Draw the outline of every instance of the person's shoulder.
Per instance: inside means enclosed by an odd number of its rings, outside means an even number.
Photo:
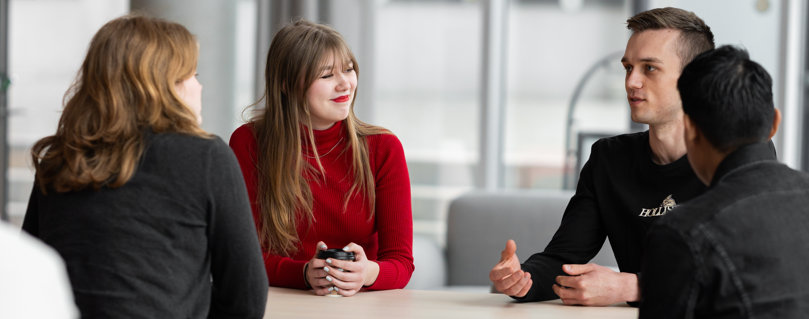
[[[3,252],[13,254],[10,260],[21,263],[59,262],[58,255],[46,245],[40,242],[26,233],[20,230],[5,224],[4,222],[0,222],[0,247]]]
[[[746,170],[747,174],[752,175],[753,180],[757,177],[764,178],[774,178],[782,181],[781,185],[788,184],[792,184],[786,188],[798,188],[805,189],[809,188],[809,172],[802,171],[793,169],[787,165],[776,160],[764,161],[758,164],[763,168],[756,166],[748,167]],[[739,178],[751,178],[742,176]]]
[[[148,144],[146,152],[163,157],[175,158],[196,159],[200,161],[213,160],[221,160],[223,156],[229,157],[232,153],[230,148],[218,135],[201,136],[179,133],[158,133],[153,136]]]
[[[249,158],[254,158],[257,151],[258,144],[255,133],[255,126],[253,122],[249,122],[240,126],[232,133],[228,144],[237,158],[243,160]]]
[[[234,142],[255,141],[255,134],[254,127],[253,123],[245,123],[237,128],[230,136],[230,144],[233,144]]]
[[[404,152],[402,143],[394,133],[386,129],[382,129],[379,133],[366,136],[369,152],[374,156],[386,156],[390,154],[403,154]]]
[[[637,149],[648,145],[648,131],[644,131],[642,132],[628,133],[602,138],[597,141],[594,145],[602,149],[608,150],[631,149]]]
[[[168,132],[164,133],[158,133],[153,136],[151,144],[158,145],[164,147],[168,147],[179,150],[204,150],[221,147],[221,146],[225,145],[221,138],[216,135],[203,136],[172,132]]]
[[[73,299],[64,263],[58,253],[48,246],[18,229],[0,222],[0,255],[4,261],[8,260],[13,262],[0,263],[0,282],[4,282],[0,289],[0,295],[6,296],[3,301],[4,307],[0,307],[0,317],[16,318],[21,317],[74,318],[78,315]],[[40,307],[34,304],[45,300],[50,306]]]
[[[643,132],[629,133],[599,139],[591,146],[591,158],[597,158],[603,160],[612,161],[618,159],[634,158],[643,153],[648,147],[648,131]]]
[[[403,146],[399,139],[393,133],[386,129],[382,129],[379,133],[366,136],[369,155],[372,165],[376,167],[382,165],[386,165],[385,163],[406,163]]]
[[[393,145],[393,146],[397,145],[401,146],[401,143],[397,136],[389,130],[385,129],[385,131],[376,134],[368,135],[367,138],[370,145],[372,143],[377,145],[388,146]]]

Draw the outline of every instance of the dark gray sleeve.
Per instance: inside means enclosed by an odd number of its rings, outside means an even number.
[[[214,146],[211,150],[210,161],[206,171],[208,187],[210,225],[208,242],[211,254],[211,268],[213,284],[213,292],[209,318],[262,318],[265,309],[268,287],[268,283],[261,252],[244,181],[236,159],[229,147],[217,137]]]
[[[641,299],[639,318],[679,318],[692,317],[699,292],[698,277],[696,263],[685,239],[680,234],[669,227],[655,225],[648,231],[645,243],[645,255],[642,262],[641,269],[642,276],[639,280]]]
[[[39,190],[36,182],[35,182],[30,195],[28,204],[25,216],[23,222],[22,226],[22,230],[23,230],[34,237],[39,237],[39,224],[38,199],[40,190]]]
[[[522,264],[522,269],[530,273],[533,284],[527,295],[522,298],[514,298],[521,301],[536,301],[558,299],[552,288],[556,281],[556,276],[565,275],[562,269],[562,264],[583,264],[589,262],[600,250],[606,238],[606,233],[601,222],[594,190],[593,173],[598,154],[597,143],[592,146],[591,155],[581,172],[575,195],[571,199],[565,210],[560,226],[543,252],[534,254]]]

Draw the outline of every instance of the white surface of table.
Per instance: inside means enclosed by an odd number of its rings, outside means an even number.
[[[309,291],[270,287],[267,305],[264,318],[350,318],[354,319],[367,318],[440,318],[444,319],[457,318],[471,319],[478,318],[637,318],[638,309],[622,304],[606,307],[588,307],[563,305],[559,300],[542,302],[516,303],[510,297],[500,294],[473,292],[414,290],[394,290],[361,292],[351,297],[338,297],[318,296]]]

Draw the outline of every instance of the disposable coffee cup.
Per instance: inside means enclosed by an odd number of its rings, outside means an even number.
[[[339,260],[346,260],[353,261],[355,260],[355,256],[353,252],[348,252],[341,249],[329,249],[323,250],[317,252],[316,258],[324,260],[328,258]],[[343,297],[337,291],[333,290],[325,296],[338,297]],[[331,286],[335,289],[337,287]],[[338,269],[341,271],[343,269]]]
[[[330,258],[340,260],[351,260],[351,261],[355,260],[355,256],[353,252],[348,252],[341,249],[328,249],[322,250],[317,252],[317,258],[325,260],[325,259]]]

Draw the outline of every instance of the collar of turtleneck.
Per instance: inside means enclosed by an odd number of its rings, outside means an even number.
[[[322,130],[313,130],[316,145],[319,157],[324,157],[333,153],[339,153],[339,144],[345,143],[345,131],[343,121],[338,121],[328,129]],[[305,157],[312,158],[314,157],[314,153],[311,149],[308,142],[308,134],[304,126],[302,145],[303,147],[303,154]]]

